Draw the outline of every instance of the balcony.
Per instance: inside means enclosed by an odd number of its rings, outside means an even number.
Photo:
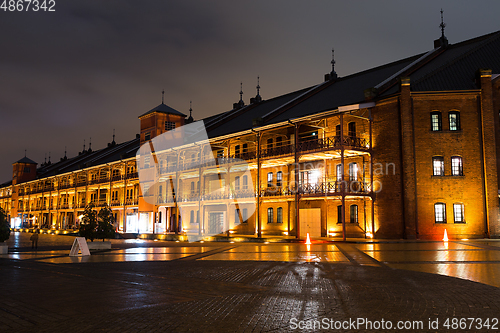
[[[131,172],[133,173],[129,173],[126,175],[126,179],[137,179],[138,177],[138,172]]]

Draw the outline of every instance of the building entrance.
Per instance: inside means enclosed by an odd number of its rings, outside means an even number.
[[[220,234],[224,232],[224,213],[220,212],[216,212],[214,213],[209,213],[209,218],[208,233],[211,234]]]
[[[321,237],[321,208],[312,208],[310,209],[299,209],[300,231],[300,236],[304,238],[308,232],[311,237],[317,238]]]

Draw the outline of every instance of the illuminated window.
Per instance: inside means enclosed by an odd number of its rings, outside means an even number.
[[[337,164],[336,167],[336,178],[338,182],[342,181],[342,164]]]
[[[433,111],[435,112],[431,112],[431,130],[434,131],[441,131],[442,129],[442,123],[441,112],[437,111]]]
[[[283,211],[282,207],[278,207],[277,210],[277,223],[283,223]]]
[[[242,211],[242,217],[243,223],[246,223],[248,218],[248,212],[247,208],[244,208]]]
[[[350,181],[357,181],[357,177],[358,171],[357,163],[354,162],[349,164],[349,177]]]
[[[243,190],[247,190],[248,188],[248,177],[249,176],[245,175],[243,177]]]
[[[235,190],[240,190],[240,178],[241,177],[237,176],[235,178],[234,186]]]
[[[283,175],[282,171],[278,171],[280,172],[277,172],[276,186],[281,187],[282,185]]]
[[[175,124],[174,122],[166,121],[165,122],[165,129],[166,131],[170,130],[175,129]]]
[[[432,158],[433,164],[433,175],[436,176],[444,176],[444,158],[441,156],[436,156]]]
[[[273,223],[274,215],[273,208],[268,208],[267,213],[267,223]]]
[[[448,113],[449,119],[449,127],[450,131],[456,131],[460,130],[460,113],[457,111],[452,111]]]
[[[446,205],[443,203],[437,203],[434,205],[435,215],[435,223],[446,223]]]
[[[464,217],[464,207],[462,203],[454,203],[453,206],[454,219],[454,223],[463,223],[465,222]]]
[[[241,223],[240,214],[240,209],[235,209],[235,224],[237,224]]]
[[[273,173],[271,172],[270,171],[267,175],[267,187],[272,187],[273,185]]]
[[[463,170],[462,157],[458,156],[454,156],[451,158],[452,174],[454,176],[462,176],[463,174]]]
[[[356,205],[351,205],[350,208],[350,223],[358,223],[358,206]]]

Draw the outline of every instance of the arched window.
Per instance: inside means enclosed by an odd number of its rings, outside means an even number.
[[[463,170],[462,157],[458,156],[452,156],[451,159],[451,171],[453,176],[462,176],[463,174]]]
[[[448,113],[449,123],[449,130],[452,131],[456,131],[460,130],[460,112],[458,111],[451,111]]]
[[[437,203],[434,205],[435,215],[435,223],[446,223],[446,207],[445,203]]]
[[[441,156],[435,156],[432,158],[433,166],[433,176],[444,176],[444,158]]]
[[[247,208],[244,208],[242,212],[242,217],[243,223],[249,222],[247,221],[248,219],[248,212]]]
[[[273,208],[268,208],[267,213],[267,223],[273,223],[274,217],[274,213]]]
[[[279,223],[283,223],[283,211],[282,207],[278,207],[277,210],[277,221],[275,222]]]
[[[358,223],[358,206],[354,204],[350,206],[350,223]]]
[[[267,187],[273,187],[273,173],[271,172],[270,171],[267,175]]]
[[[464,205],[461,203],[454,203],[453,206],[454,223],[465,223],[464,214]]]
[[[437,111],[433,111],[432,113],[431,111],[431,130],[434,131],[442,131],[442,121],[441,112]]]
[[[240,213],[240,209],[235,209],[235,224],[237,224],[241,223]]]
[[[283,174],[282,171],[278,171],[277,173],[276,186],[281,187],[282,185],[283,178]]]
[[[243,190],[247,190],[248,188],[248,177],[249,176],[245,175],[243,177]]]

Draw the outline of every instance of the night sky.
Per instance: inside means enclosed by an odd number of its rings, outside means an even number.
[[[343,76],[430,50],[440,34],[440,8],[444,9],[445,34],[451,44],[499,30],[500,1],[437,1],[332,1],[257,0],[234,1],[84,0],[56,0],[55,12],[12,12],[0,10],[0,135],[2,153],[0,161],[0,183],[11,179],[12,163],[23,157],[26,148],[27,156],[40,164],[50,152],[52,163],[63,157],[66,146],[68,158],[75,156],[91,138],[94,151],[104,147],[111,141],[114,128],[117,142],[132,140],[139,131],[138,116],[161,103],[162,92],[165,88],[165,103],[187,115],[192,100],[193,118],[198,119],[228,110],[239,100],[240,82],[243,82],[243,98],[246,103],[256,94],[257,76],[260,76],[261,96],[267,99],[322,82],[324,74],[330,72],[331,48],[335,48],[336,72]]]

